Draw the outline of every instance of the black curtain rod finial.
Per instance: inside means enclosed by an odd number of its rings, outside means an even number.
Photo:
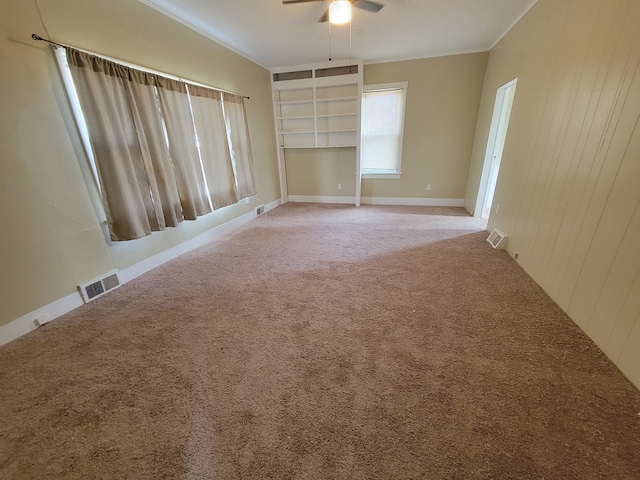
[[[43,41],[48,43],[57,47],[65,48],[65,46],[61,44],[57,43],[47,39],[45,39],[34,33],[31,36],[33,40],[39,41]]]

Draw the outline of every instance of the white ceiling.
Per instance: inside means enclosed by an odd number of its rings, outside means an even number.
[[[318,22],[328,6],[328,0],[284,6],[280,0],[138,0],[217,41],[267,68],[322,62],[332,59],[360,58],[365,64],[440,56],[489,50],[537,0],[378,0],[386,6],[375,14],[354,7],[350,34],[349,26],[332,26],[330,37],[328,24]]]

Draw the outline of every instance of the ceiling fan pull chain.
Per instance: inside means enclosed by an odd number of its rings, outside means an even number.
[[[349,24],[349,64],[353,63],[352,62],[352,19],[350,19]]]
[[[329,61],[332,61],[332,44],[331,39],[332,41],[331,34],[331,22],[327,22],[328,24],[328,28],[329,36],[328,34],[329,46]]]

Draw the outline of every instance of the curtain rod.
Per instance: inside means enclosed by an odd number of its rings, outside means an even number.
[[[62,44],[43,38],[38,35],[34,33],[31,36],[32,39],[38,41],[42,41],[61,48],[76,48],[71,46]],[[202,86],[206,86],[208,88],[222,92],[227,93],[234,95],[238,95],[238,94],[224,90],[214,87],[207,86],[203,84],[199,84]],[[193,84],[193,85],[197,85],[197,82],[187,81],[179,77],[175,77],[185,82]],[[250,96],[242,96],[241,98],[250,99]],[[92,54],[92,52],[86,52]]]

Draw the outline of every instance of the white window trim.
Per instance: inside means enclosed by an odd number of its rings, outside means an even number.
[[[401,178],[402,170],[402,159],[404,131],[404,128],[406,116],[406,101],[408,86],[408,81],[398,82],[363,85],[363,94],[371,91],[392,90],[402,89],[403,91],[402,105],[403,113],[402,123],[399,134],[398,151],[400,169],[396,173],[387,172],[377,172],[363,168],[361,168],[361,172],[362,178],[391,179],[397,179]],[[361,116],[364,120],[364,115]],[[364,100],[363,103],[363,109],[364,107]]]

